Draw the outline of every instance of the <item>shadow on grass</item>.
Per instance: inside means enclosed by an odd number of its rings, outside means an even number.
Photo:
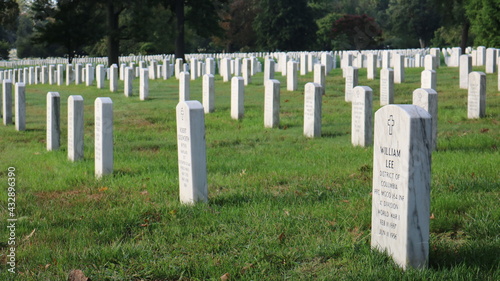
[[[500,263],[500,245],[492,241],[480,242],[473,241],[472,244],[470,242],[458,248],[447,245],[436,246],[430,251],[429,264],[429,268],[438,269],[446,268],[451,269],[455,268],[457,265],[462,264],[472,267],[480,268],[485,271],[497,270],[498,266]]]

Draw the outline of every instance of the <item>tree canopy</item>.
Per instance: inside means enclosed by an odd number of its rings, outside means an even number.
[[[76,55],[108,56],[108,63],[117,63],[119,55],[140,54],[175,53],[176,57],[183,58],[185,53],[208,52],[265,51],[394,48],[464,46],[473,45],[498,46],[500,42],[500,2],[495,0],[328,0],[87,0],[0,0],[0,56],[5,57],[9,48],[17,48],[19,57],[66,55],[70,61]]]

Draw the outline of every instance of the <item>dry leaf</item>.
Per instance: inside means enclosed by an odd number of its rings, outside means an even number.
[[[285,210],[284,211],[285,215],[288,216],[290,215],[289,211]]]
[[[489,129],[488,128],[484,128],[480,130],[481,133],[485,133],[489,131]]]
[[[139,193],[142,195],[148,195],[149,194],[147,190],[145,190]]]
[[[23,242],[29,240],[29,238],[31,238],[35,232],[36,230],[37,229],[33,229],[33,230],[30,234],[25,237],[24,236]]]
[[[219,278],[223,281],[225,281],[230,279],[230,274],[228,273],[226,273]]]
[[[46,270],[48,268],[52,265],[50,264],[46,264],[45,267]]]
[[[432,213],[430,217],[431,221],[433,219],[435,219],[435,217],[433,213]]]
[[[246,169],[243,169],[241,173],[240,172],[240,176],[246,175]]]
[[[340,200],[345,203],[350,203],[349,200]]]
[[[81,270],[72,270],[69,275],[68,280],[69,281],[91,281],[89,277],[88,279]]]
[[[252,264],[247,264],[246,266],[241,269],[240,273],[243,274],[248,270],[253,267],[255,266]]]
[[[281,243],[286,237],[283,231],[279,236],[278,238]]]
[[[109,187],[102,187],[98,189],[99,192],[103,192],[109,189],[107,188]]]

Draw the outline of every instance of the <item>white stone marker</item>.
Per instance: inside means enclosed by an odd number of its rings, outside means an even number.
[[[435,150],[437,147],[437,136],[438,114],[438,95],[436,91],[432,89],[428,89],[418,88],[413,93],[413,104],[421,107],[427,111],[431,116],[432,120],[431,139],[431,151]]]
[[[17,131],[25,131],[26,115],[25,92],[25,84],[23,83],[16,83],[15,86],[15,126]]]
[[[53,85],[56,84],[56,66],[54,65],[49,65],[49,69],[48,73],[49,79],[49,85]]]
[[[2,93],[3,93],[2,98],[2,110],[3,124],[6,125],[12,124],[12,84],[11,80],[7,79],[3,80]]]
[[[73,65],[71,64],[67,64],[66,67],[66,85],[68,86],[72,83],[74,78],[73,69]]]
[[[182,71],[183,73],[183,59],[181,58],[177,58],[175,61],[175,67],[174,72],[175,70],[175,75],[176,79],[179,79],[179,75]]]
[[[296,91],[298,86],[298,76],[297,78],[298,65],[295,61],[291,60],[287,62],[287,91]]]
[[[322,128],[321,124],[322,118],[322,88],[320,84],[314,83],[308,83],[305,85],[304,98],[304,125],[303,130],[304,136],[311,138],[321,137],[321,132]]]
[[[59,93],[55,92],[49,92],[47,95],[47,106],[46,104],[47,112],[46,111],[47,119],[47,124],[46,131],[47,137],[46,146],[48,151],[57,150],[60,146],[60,97]]]
[[[432,70],[423,70],[421,73],[421,88],[433,89],[436,90],[437,84],[437,76],[436,71]]]
[[[99,97],[94,101],[95,109],[95,152],[94,150],[95,158],[95,174],[96,178],[101,178],[103,175],[112,174],[113,172],[113,103],[111,99],[107,97]]]
[[[79,95],[72,95],[68,97],[68,159],[73,162],[78,160],[83,159],[84,151],[84,106],[83,97]]]
[[[134,69],[131,67],[126,67],[124,70],[124,95],[127,97],[131,97],[133,94],[133,80],[135,75],[134,74]]]
[[[234,63],[234,76],[242,76],[242,71],[241,58],[235,58]]]
[[[179,101],[185,101],[190,100],[190,73],[188,72],[182,71],[184,72],[179,73],[178,77],[179,81]]]
[[[249,85],[251,82],[251,59],[247,58],[245,58],[244,60],[243,58],[242,69],[242,73],[244,81],[244,85]]]
[[[116,64],[112,64],[110,68],[110,73],[109,75],[110,77],[109,81],[110,89],[111,92],[117,92],[118,90],[118,67]]]
[[[140,69],[140,79],[139,94],[140,100],[144,100],[148,99],[149,93],[149,72],[148,68],[144,68]]]
[[[43,84],[47,84],[48,82],[48,67],[45,65],[44,64],[41,68],[40,79],[40,83]]]
[[[104,65],[100,64],[96,66],[96,85],[98,89],[102,89],[104,88],[105,74],[105,70]]]
[[[82,83],[82,71],[83,67],[81,63],[80,65],[79,63],[75,65],[75,74],[74,72],[75,78],[75,85],[78,85]]]
[[[387,105],[378,110],[375,114],[375,127],[373,171],[371,246],[390,255],[398,265],[404,269],[408,267],[421,268],[426,267],[428,262],[429,246],[431,151],[431,115],[421,107],[413,105]]]
[[[169,77],[170,69],[169,69],[170,67],[169,60],[165,59],[164,61],[163,59],[162,70],[162,76],[164,80],[167,80]]]
[[[206,163],[206,152],[205,129],[203,106],[199,101],[180,101],[176,108],[177,135],[178,155],[179,181],[179,194],[181,203],[188,204],[193,204],[197,202],[208,202],[208,196],[207,172]]]
[[[204,74],[203,77],[202,88],[203,94],[202,92],[203,97],[202,98],[203,102],[204,110],[205,113],[209,113],[214,112],[215,108],[215,90],[214,75],[210,74]]]
[[[267,58],[265,59],[264,74],[264,82],[263,80],[264,86],[267,80],[274,79],[275,71],[275,64],[274,60],[270,59],[271,58]]]
[[[239,120],[243,118],[244,114],[244,79],[241,77],[233,77],[231,80],[231,118],[237,120]]]
[[[205,62],[205,66],[206,70],[205,69],[206,74],[216,75],[215,74],[215,61],[214,59],[210,57],[211,58],[206,58]]]
[[[485,72],[488,73],[495,73],[496,69],[496,62],[497,56],[496,54],[497,50],[493,48],[487,48],[486,51]]]
[[[459,84],[461,89],[468,89],[468,80],[469,74],[472,70],[472,57],[469,55],[462,55],[460,58],[460,68],[459,72],[460,72]]]
[[[481,72],[470,72],[469,75],[468,98],[468,118],[473,119],[485,117],[486,99],[486,77],[485,73]]]
[[[394,103],[394,71],[390,68],[384,68],[379,72],[381,72],[380,77],[380,104],[381,106]]]
[[[307,54],[303,52],[303,53],[300,54],[300,75],[306,75],[308,72],[308,54]]]
[[[223,78],[223,82],[229,82],[230,78],[231,78],[230,65],[230,59],[228,58],[223,58],[221,61],[221,75]]]
[[[264,116],[264,128],[277,128],[279,125],[279,120],[280,98],[280,82],[274,79],[270,79],[265,82],[265,93]]]
[[[371,53],[367,55],[367,79],[372,80],[373,80],[376,78],[377,70],[377,55],[373,53]]]
[[[424,69],[429,70],[436,70],[436,64],[437,66],[436,60],[437,60],[436,56],[434,56],[429,54],[424,57]]]
[[[62,64],[58,64],[57,67],[57,77],[56,75],[57,85],[59,86],[63,85],[64,81],[64,66]]]
[[[29,67],[28,70],[29,70],[28,73],[28,77],[29,75],[28,81],[29,85],[31,85],[36,84],[35,77],[35,73],[34,69],[36,68],[33,67]]]
[[[401,84],[405,79],[405,73],[404,64],[405,56],[400,54],[394,54],[394,83]]]
[[[486,47],[482,46],[478,46],[480,47],[477,47],[477,62],[477,66],[481,66],[485,65],[486,57]]]
[[[345,101],[350,102],[352,99],[352,94],[353,90],[358,84],[358,73],[359,69],[357,67],[349,66],[345,68],[346,77],[345,78]]]
[[[326,72],[326,66],[322,64],[315,64],[314,67],[314,80],[313,82],[318,84],[321,85],[322,89],[322,95],[326,94],[325,93],[326,87],[326,80],[325,76]]]
[[[373,139],[373,129],[372,108],[373,92],[371,88],[366,86],[357,86],[353,89],[352,100],[351,131],[351,141],[354,146],[358,146],[367,147],[372,145]]]

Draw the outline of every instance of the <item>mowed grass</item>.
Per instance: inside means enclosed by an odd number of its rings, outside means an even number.
[[[487,74],[487,118],[467,120],[467,90],[459,89],[459,69],[442,67],[438,71],[439,110],[438,149],[432,156],[431,223],[429,269],[401,271],[386,255],[370,250],[371,201],[373,148],[352,147],[350,139],[351,106],[344,101],[344,80],[340,69],[334,69],[327,78],[326,94],[323,98],[322,138],[312,139],[303,138],[303,90],[305,83],[313,81],[313,75],[299,76],[299,91],[286,92],[286,79],[276,72],[281,84],[280,129],[263,128],[263,75],[259,72],[245,89],[245,117],[240,121],[230,119],[230,85],[216,75],[216,112],[205,115],[209,203],[186,206],[179,204],[175,110],[178,99],[178,83],[176,79],[150,81],[150,99],[142,102],[138,97],[138,81],[134,81],[134,97],[125,98],[122,83],[118,94],[82,85],[60,86],[38,85],[26,86],[27,130],[19,133],[11,126],[0,125],[0,178],[2,190],[0,213],[4,226],[7,219],[7,167],[16,168],[17,259],[16,274],[7,272],[8,230],[0,227],[0,280],[66,280],[71,269],[80,269],[93,280],[219,280],[227,272],[232,280],[500,280],[500,96],[497,86],[497,74]],[[94,101],[96,97],[112,97],[114,110],[114,174],[98,180],[94,176]],[[85,104],[85,160],[73,164],[67,160],[67,99],[69,95],[83,95]],[[46,152],[45,113],[46,95],[51,90],[61,94],[61,147],[59,151]],[[406,69],[406,82],[395,85],[395,103],[411,103],[413,90],[420,87],[420,68]],[[360,69],[359,84],[372,87],[374,94],[374,112],[379,108],[379,79],[367,81],[365,69]],[[201,100],[201,79],[191,82],[191,99]]]

